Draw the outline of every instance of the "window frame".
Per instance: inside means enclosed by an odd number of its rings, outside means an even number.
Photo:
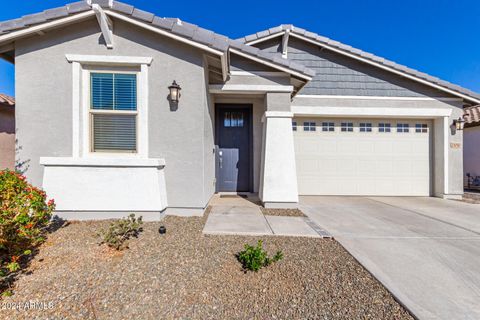
[[[410,133],[410,124],[408,123],[401,123],[397,122],[396,125],[396,132],[399,133]]]
[[[101,65],[93,63],[94,64],[81,65],[79,70],[80,76],[82,105],[81,103],[80,130],[78,157],[94,158],[99,157],[108,157],[113,158],[117,157],[140,158],[148,158],[148,68],[148,64],[110,65]],[[91,108],[91,73],[111,73],[136,74],[137,84],[137,111],[123,110],[96,110]],[[116,151],[111,150],[101,151],[93,151],[93,117],[90,112],[97,114],[113,114],[117,115],[126,114],[136,114],[136,152],[120,150]],[[75,151],[73,153],[75,158]]]
[[[298,127],[297,121],[293,120],[292,121],[292,131],[296,131],[295,132],[299,130],[297,129]]]
[[[316,128],[317,124],[316,121],[304,121],[303,124],[303,131],[306,132],[316,132]],[[306,129],[307,128],[309,129]]]
[[[341,122],[340,125],[340,132],[354,132],[354,123],[352,122]]]
[[[392,132],[391,128],[392,129],[391,123],[387,122],[379,122],[378,125],[378,132],[381,133],[390,133]]]
[[[428,133],[429,128],[427,123],[415,123],[415,133]]]
[[[89,153],[100,154],[138,154],[139,144],[139,122],[138,118],[139,112],[139,71],[126,71],[118,70],[120,71],[96,70],[89,70],[88,74],[89,78],[89,89],[88,114],[89,130]],[[114,110],[92,109],[92,85],[91,78],[93,73],[114,74],[132,74],[136,75],[136,110]],[[109,150],[94,150],[94,115],[104,115],[135,116],[135,151],[127,150],[117,150],[113,149]]]
[[[335,132],[335,122],[327,121],[322,121],[321,126],[322,124],[322,132]]]
[[[359,125],[359,132],[364,133],[372,133],[373,131],[373,126],[372,122],[360,122]],[[362,126],[363,125],[365,126]],[[365,130],[362,130],[363,129]]]

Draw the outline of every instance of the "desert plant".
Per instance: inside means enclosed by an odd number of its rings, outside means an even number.
[[[263,267],[266,267],[273,263],[283,259],[283,255],[282,251],[277,251],[273,257],[269,257],[267,252],[263,248],[263,243],[260,239],[255,247],[248,244],[243,245],[245,249],[237,254],[237,258],[242,265],[244,270],[248,270],[257,272],[259,270]]]
[[[21,262],[26,260],[31,255],[34,248],[44,241],[46,230],[49,224],[52,212],[55,208],[55,204],[53,200],[47,201],[45,192],[29,184],[24,176],[20,173],[6,169],[0,172],[0,281],[3,288],[8,279],[21,269]]]
[[[100,231],[98,235],[102,238],[101,244],[107,244],[108,246],[117,250],[121,250],[127,248],[126,241],[132,237],[137,237],[142,230],[142,216],[136,218],[134,214],[130,214],[128,217],[112,222],[109,227]]]

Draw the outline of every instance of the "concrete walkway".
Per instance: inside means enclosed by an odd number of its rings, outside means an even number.
[[[234,197],[222,198],[217,195],[210,201],[211,210],[203,230],[204,234],[243,235],[249,235],[253,236],[264,235],[313,237],[331,237],[328,233],[307,217],[292,217],[264,215],[260,209],[258,199],[252,198],[245,199],[241,197]]]
[[[360,197],[302,197],[300,201],[302,210],[313,220],[325,227],[330,233],[400,301],[419,319],[480,319],[480,205],[434,198]]]

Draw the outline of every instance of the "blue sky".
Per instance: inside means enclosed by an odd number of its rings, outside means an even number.
[[[274,1],[247,0],[235,1],[194,1],[122,0],[137,7],[163,17],[176,17],[233,38],[253,33],[284,23],[290,23],[355,47],[375,54],[460,85],[480,93],[480,0],[361,0],[340,0],[322,1],[318,0]],[[0,21],[16,18],[28,14],[63,5],[75,1],[61,0],[0,0]],[[14,67],[0,59],[0,91],[14,96]]]

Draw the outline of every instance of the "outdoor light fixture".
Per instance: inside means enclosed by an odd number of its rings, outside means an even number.
[[[181,87],[177,84],[175,80],[174,80],[171,86],[167,87],[170,91],[170,99],[173,103],[177,103],[179,102]]]
[[[456,130],[461,131],[464,129],[465,121],[462,117],[458,117],[460,118],[453,120],[453,123],[456,129]]]

